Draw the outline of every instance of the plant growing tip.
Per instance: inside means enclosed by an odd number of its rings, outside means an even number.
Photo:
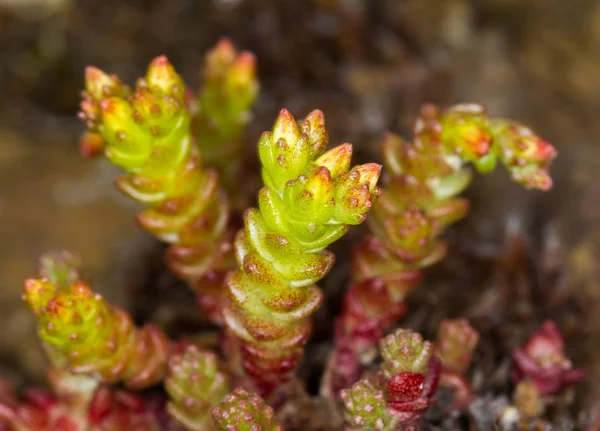
[[[447,370],[463,374],[471,364],[473,352],[479,340],[479,334],[469,323],[465,318],[452,320],[448,319],[442,320],[438,330],[437,339],[435,344],[436,352],[442,363],[443,367]]]
[[[106,97],[117,96],[121,95],[125,89],[116,75],[109,75],[97,68],[89,65],[85,70],[85,83],[86,90],[90,97],[95,100],[102,99]]]
[[[171,400],[167,405],[167,411],[172,418],[190,431],[207,431],[216,429],[214,425],[211,413],[213,407],[223,399],[228,391],[228,383],[225,375],[218,370],[216,357],[213,353],[201,351],[195,346],[190,345],[182,352],[171,356],[168,363],[168,371],[165,380],[165,388]]]
[[[380,342],[380,351],[384,360],[381,370],[383,375],[387,380],[397,373],[404,372],[423,373],[425,370],[433,352],[433,347],[431,343],[423,340],[421,335],[410,330],[400,329],[390,335],[384,338]]]
[[[329,138],[325,123],[324,113],[319,109],[311,111],[306,118],[299,122],[300,131],[307,136],[309,142],[311,158],[317,157],[325,151],[329,144]]]
[[[146,76],[145,83],[153,93],[164,96],[168,95],[171,96],[177,100],[181,100],[184,97],[185,85],[182,78],[177,73],[169,61],[166,56],[160,56],[151,61]]]
[[[473,352],[479,340],[479,334],[469,323],[465,318],[451,320],[449,319],[442,320],[438,329],[437,338],[435,344],[435,353],[439,358],[442,365],[442,369],[440,377],[440,386],[448,388],[454,393],[453,401],[446,409],[447,411],[460,410],[464,409],[473,401],[474,397],[473,391],[471,385],[465,375],[467,370],[470,366],[472,361]]]
[[[346,423],[353,430],[393,430],[397,424],[397,420],[388,412],[386,404],[386,399],[384,390],[380,389],[371,382],[367,380],[362,380],[355,383],[351,388],[342,391],[341,396],[346,409],[345,418]]]
[[[122,310],[108,305],[100,295],[92,291],[86,283],[78,280],[66,285],[66,278],[61,278],[63,284],[59,285],[49,279],[30,279],[25,282],[24,300],[36,315],[38,326],[38,336],[48,347],[51,357],[58,364],[63,362],[72,373],[88,375],[100,381],[109,382],[124,381],[127,386],[137,389],[153,385],[162,379],[170,346],[168,339],[156,326],[148,325],[138,330],[134,327],[129,315]]]
[[[207,53],[206,58],[207,63],[209,66],[208,71],[225,69],[229,65],[235,60],[236,54],[235,48],[231,40],[224,36],[223,38],[219,39],[212,50]]]
[[[246,99],[252,99],[256,97],[257,86],[256,79],[256,58],[251,52],[242,52],[239,55],[231,65],[231,72],[228,83],[231,87],[231,89]]]
[[[265,404],[259,395],[253,393],[249,393],[245,390],[241,388],[237,388],[222,401],[218,406],[214,408],[212,413],[218,430],[225,431],[284,431],[283,426],[276,421],[273,408]]]
[[[130,317],[123,311],[109,306],[80,279],[80,260],[68,251],[55,251],[40,257],[39,274],[43,278],[25,280],[24,300],[36,315],[39,335],[51,364],[48,371],[48,379],[52,392],[34,389],[26,391],[24,401],[18,401],[0,387],[0,429],[7,425],[11,430],[34,431],[63,430],[80,431],[91,429],[120,431],[139,430],[158,431],[157,416],[148,409],[144,400],[128,392],[108,388],[100,383],[122,381],[132,388],[139,389],[155,384],[162,378],[162,371],[170,345],[165,336],[150,324],[139,330],[133,327]]]
[[[202,71],[203,85],[199,93],[192,98],[192,133],[199,145],[206,163],[217,168],[227,188],[234,196],[236,206],[239,206],[239,183],[243,180],[242,159],[244,141],[242,136],[246,126],[252,118],[251,110],[258,96],[259,90],[256,67],[256,57],[248,51],[238,52],[229,39],[224,38],[219,40],[213,49],[207,53]]]

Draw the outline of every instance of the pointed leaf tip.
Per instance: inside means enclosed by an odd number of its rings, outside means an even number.
[[[243,51],[245,52],[240,53],[236,59],[233,66],[236,73],[245,77],[248,82],[254,78],[257,61],[254,54],[248,51]]]
[[[285,108],[282,108],[279,113],[278,118],[288,118],[294,120],[294,118],[290,111]]]
[[[368,184],[369,190],[372,194],[374,192],[381,174],[382,165],[375,163],[368,163],[356,167],[355,169],[360,172],[361,182]]]
[[[31,310],[36,314],[41,308],[45,307],[53,296],[56,290],[56,286],[48,280],[42,279],[27,279],[24,283],[24,290],[23,299]]]
[[[300,124],[301,131],[308,136],[311,147],[311,152],[313,157],[317,157],[327,150],[328,142],[328,138],[324,114],[322,111],[317,109],[312,111]]]
[[[319,109],[316,109],[312,111],[307,115],[306,120],[310,122],[312,124],[324,124],[325,122],[325,117],[323,111]]]
[[[95,81],[102,78],[102,77],[106,75],[102,70],[94,66],[87,66],[85,69],[85,77],[86,81]]]
[[[163,55],[156,57],[151,63],[151,67],[161,67],[170,66],[170,63],[168,59],[165,55]]]
[[[294,145],[300,137],[300,134],[294,117],[288,110],[284,108],[280,112],[275,122],[272,133],[272,137],[273,143],[277,144],[278,141],[283,138],[289,145]]]
[[[237,86],[246,89],[251,92],[256,91],[257,87],[256,78],[256,60],[254,55],[249,52],[243,52],[235,58],[231,67],[230,78]]]
[[[146,78],[149,87],[154,89],[155,92],[157,88],[164,94],[171,94],[175,91],[177,97],[183,97],[185,93],[185,86],[181,77],[177,73],[172,65],[169,61],[166,56],[162,55],[154,59],[149,66]]]
[[[116,83],[114,79],[100,69],[93,66],[88,66],[85,70],[85,85],[87,93],[95,100],[100,100],[105,97],[108,96],[111,88],[115,87]]]
[[[229,51],[234,52],[235,50],[234,46],[231,40],[227,37],[221,37],[218,41],[216,45],[216,49],[220,51]]]
[[[345,143],[334,148],[324,153],[317,159],[315,163],[326,168],[330,171],[332,178],[337,178],[340,174],[349,170],[353,151],[352,145],[348,143]]]
[[[239,62],[242,63],[255,65],[257,61],[256,57],[252,52],[248,51],[244,51],[239,54],[238,59]]]

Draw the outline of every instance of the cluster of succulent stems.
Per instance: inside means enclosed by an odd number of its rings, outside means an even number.
[[[418,429],[420,421],[427,410],[435,401],[435,396],[438,386],[447,388],[453,391],[453,402],[447,409],[448,413],[464,408],[471,402],[472,392],[465,375],[471,364],[472,356],[480,334],[464,319],[441,321],[436,342],[424,341],[420,334],[408,329],[399,329],[378,341],[383,362],[375,373],[368,373],[350,387],[341,390],[340,395],[345,406],[345,418],[348,431],[364,431],[373,429],[387,431],[406,431]]]
[[[535,135],[531,129],[511,120],[490,117],[481,105],[455,105],[443,112],[433,105],[424,105],[415,125],[413,143],[407,142],[400,137],[389,133],[382,138],[381,147],[384,163],[383,193],[375,205],[368,220],[370,234],[354,248],[351,266],[351,283],[345,294],[342,312],[336,323],[335,351],[327,368],[323,390],[324,395],[336,397],[340,390],[356,381],[371,360],[377,342],[388,327],[402,317],[406,311],[405,297],[421,282],[424,269],[440,261],[445,256],[447,247],[440,237],[448,226],[464,218],[469,210],[469,201],[458,196],[472,182],[472,166],[480,173],[491,172],[498,163],[505,166],[513,180],[527,188],[550,189],[552,182],[547,169],[556,155],[555,149],[548,143]]]
[[[285,108],[279,114],[271,130],[259,137],[258,148],[263,186],[256,197],[257,206],[243,212],[243,226],[238,230],[231,215],[244,200],[238,196],[241,164],[228,161],[241,158],[243,136],[258,89],[254,56],[247,52],[237,53],[230,42],[222,39],[207,56],[204,72],[204,86],[198,94],[189,89],[165,57],[154,58],[145,76],[132,89],[97,68],[88,67],[80,114],[88,130],[80,146],[86,155],[101,154],[126,172],[116,183],[125,194],[146,206],[136,218],[141,227],[169,245],[166,255],[167,266],[196,291],[201,310],[224,330],[222,351],[209,353],[190,341],[170,339],[153,323],[137,328],[127,312],[110,304],[80,277],[78,260],[66,251],[42,257],[39,277],[25,281],[25,302],[36,316],[38,333],[50,361],[49,380],[52,392],[30,391],[22,403],[0,390],[0,421],[16,431],[75,430],[159,430],[164,424],[157,405],[130,392],[162,384],[169,399],[164,408],[176,426],[192,431],[235,430],[283,431],[269,402],[293,378],[311,333],[311,318],[325,298],[317,284],[332,269],[336,257],[326,248],[345,234],[351,226],[367,221],[371,232],[353,250],[351,279],[336,326],[335,344],[322,381],[321,395],[343,400],[346,430],[415,430],[434,400],[438,386],[450,389],[455,397],[448,410],[464,409],[474,397],[467,374],[480,334],[464,319],[443,320],[434,344],[407,328],[382,336],[406,311],[405,298],[421,279],[423,270],[443,258],[447,249],[440,236],[449,225],[467,216],[469,203],[458,195],[472,182],[471,164],[479,172],[489,172],[501,162],[514,180],[528,188],[549,189],[552,183],[547,170],[556,153],[554,148],[518,122],[490,117],[479,105],[458,105],[442,112],[432,105],[424,105],[415,127],[412,144],[388,133],[381,142],[385,173],[382,187],[377,186],[382,167],[374,162],[351,167],[352,146],[346,143],[330,149],[324,114],[317,109],[298,122]],[[574,369],[563,353],[562,336],[551,322],[513,354],[515,384],[525,380],[545,395],[581,380],[584,372]],[[384,362],[374,368],[378,347]]]
[[[232,251],[234,229],[231,225],[231,201],[219,178],[219,168],[232,158],[240,145],[242,131],[250,119],[250,110],[258,94],[254,56],[248,52],[237,53],[230,42],[224,39],[208,54],[204,70],[204,85],[198,96],[192,92],[163,55],[152,61],[145,77],[138,80],[134,89],[127,88],[115,75],[109,75],[94,67],[86,68],[86,89],[83,93],[80,116],[85,121],[88,131],[81,141],[84,154],[104,154],[109,161],[128,172],[117,180],[117,185],[123,193],[148,207],[139,213],[137,221],[146,230],[169,245],[166,255],[167,264],[175,274],[189,283],[197,293],[200,306],[213,321],[219,323],[224,296],[222,286],[225,274],[235,266]],[[212,163],[209,169],[203,165],[207,155]],[[231,169],[227,169],[226,175],[232,177]]]

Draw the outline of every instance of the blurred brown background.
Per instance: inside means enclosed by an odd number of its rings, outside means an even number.
[[[387,128],[407,134],[421,102],[430,101],[446,104],[472,100],[486,105],[493,114],[521,119],[558,147],[561,156],[553,169],[556,186],[550,194],[527,193],[507,181],[504,171],[481,179],[471,193],[475,205],[469,224],[458,228],[474,245],[500,246],[509,220],[515,221],[540,242],[558,239],[564,249],[569,289],[579,289],[589,302],[589,313],[581,316],[598,346],[600,329],[600,293],[595,266],[600,222],[600,187],[596,182],[600,161],[600,1],[592,0],[134,0],[0,0],[0,291],[0,374],[38,377],[44,360],[35,340],[33,320],[19,299],[23,279],[34,275],[38,254],[53,248],[69,248],[81,255],[94,286],[113,301],[121,301],[140,268],[140,256],[153,255],[154,242],[132,224],[136,207],[111,187],[117,170],[101,160],[84,160],[77,151],[77,138],[83,127],[75,118],[85,65],[92,64],[117,74],[129,84],[144,71],[151,57],[165,53],[192,86],[197,86],[203,54],[221,35],[231,37],[237,46],[257,53],[262,91],[248,135],[250,143],[270,125],[281,106],[300,116],[317,107],[324,110],[334,143],[351,142],[358,146],[357,161],[372,156],[376,137]],[[590,363],[592,377],[600,380],[600,364]]]

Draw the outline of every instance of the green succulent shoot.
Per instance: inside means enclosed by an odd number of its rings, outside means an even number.
[[[86,69],[86,90],[83,94],[80,117],[85,120],[90,134],[83,139],[89,153],[103,151],[108,160],[128,172],[116,180],[121,191],[133,199],[148,206],[139,213],[137,220],[142,227],[160,239],[170,244],[166,256],[170,269],[196,289],[200,305],[216,322],[220,322],[220,304],[223,294],[222,282],[226,273],[234,264],[231,245],[233,233],[228,232],[230,205],[227,195],[219,186],[219,178],[216,170],[203,168],[199,150],[191,129],[192,117],[187,103],[185,82],[166,58],[162,55],[152,61],[145,76],[138,80],[134,90],[124,87],[117,78],[91,66]]]
[[[231,41],[225,37],[217,42],[214,48],[207,53],[202,75],[203,85],[201,91],[191,104],[192,118],[192,131],[200,146],[205,162],[212,166],[218,166],[223,169],[233,162],[232,157],[239,153],[241,142],[240,137],[245,127],[252,118],[250,111],[259,93],[259,85],[256,73],[256,57],[249,51],[237,52]]]
[[[301,354],[301,349],[310,332],[309,317],[322,303],[322,293],[315,284],[327,274],[334,262],[334,255],[324,249],[345,234],[350,226],[362,223],[380,191],[376,184],[382,167],[373,163],[350,167],[352,145],[344,144],[327,151],[328,138],[322,111],[314,111],[298,123],[288,111],[282,109],[271,132],[265,132],[260,139],[258,147],[264,185],[258,195],[258,207],[247,210],[244,217],[246,228],[238,233],[235,243],[235,249],[239,270],[229,277],[227,284],[233,304],[225,309],[224,314],[229,329],[243,341],[246,356],[245,369],[267,393],[265,385],[273,388],[290,377]]]
[[[170,347],[170,342],[164,333],[156,326],[149,324],[139,329],[135,327],[130,316],[123,310],[111,306],[84,282],[77,280],[68,285],[58,285],[50,279],[30,279],[25,281],[24,300],[36,316],[38,325],[38,336],[46,345],[53,360],[58,364],[64,364],[71,373],[91,376],[101,382],[115,382],[124,381],[127,386],[134,389],[146,388],[162,380]]]

